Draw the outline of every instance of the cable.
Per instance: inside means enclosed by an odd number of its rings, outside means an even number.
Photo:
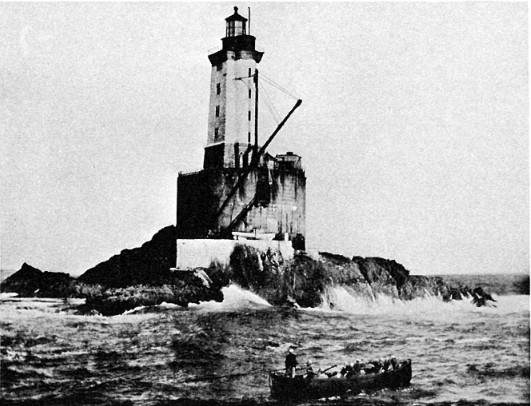
[[[273,80],[263,73],[263,70],[260,71],[262,79],[264,79],[266,82],[275,87],[296,100],[300,99],[299,98],[275,82]]]
[[[268,93],[260,81],[259,85],[263,96],[262,99],[264,102],[270,113],[277,124],[281,121],[280,120],[278,112],[275,108],[273,103]]]

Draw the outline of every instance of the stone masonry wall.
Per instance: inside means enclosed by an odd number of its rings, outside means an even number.
[[[216,219],[216,214],[238,179],[239,170],[227,168],[220,170],[206,170],[190,174],[181,174],[178,179],[177,204],[177,224],[179,232],[178,238],[185,239],[206,238],[218,233],[228,226],[256,196],[255,204],[231,231],[252,232],[255,228],[266,233],[275,233],[280,239],[286,232],[290,239],[305,235],[305,210],[306,202],[305,195],[306,179],[303,171],[299,170],[288,171],[272,170],[262,167],[251,171],[239,189],[226,206],[220,216]]]

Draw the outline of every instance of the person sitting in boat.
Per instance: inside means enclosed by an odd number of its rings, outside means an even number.
[[[359,359],[354,363],[352,362],[344,368],[345,372],[345,374],[344,374],[346,378],[351,378],[360,375],[360,374],[364,374],[362,371],[362,366]]]
[[[389,371],[394,370],[398,368],[398,363],[397,359],[393,356],[391,356],[391,357],[385,360],[383,366],[383,370],[385,371]]]
[[[374,361],[370,361],[364,365],[364,370],[366,374],[371,374],[378,373],[380,370],[382,366],[381,360],[376,361],[372,360]]]
[[[381,358],[380,357],[377,361],[373,361],[369,362],[373,365],[374,365],[374,369],[373,369],[372,373],[378,373],[383,372],[383,362]]]
[[[340,375],[343,377],[347,375],[347,374],[351,372],[351,368],[349,364],[347,363],[346,362],[344,366],[340,371]]]
[[[390,363],[391,361],[391,366],[390,370],[394,370],[398,369],[398,361],[395,357],[391,358]]]
[[[290,348],[287,355],[285,360],[286,376],[294,378],[295,374],[296,368],[298,364],[296,357],[296,356],[293,351],[294,350]]]
[[[361,371],[362,370],[365,374],[370,374],[375,373],[375,369],[376,369],[375,365],[371,362],[368,362],[364,364],[363,363]]]
[[[391,363],[390,358],[386,358],[383,363],[382,371],[385,372],[391,369]]]
[[[393,370],[397,370],[399,365],[398,361],[395,357],[391,357],[390,362],[392,369]]]
[[[338,375],[338,371],[326,372],[328,370],[324,370],[323,372],[328,378],[332,378],[336,376],[338,377],[342,377],[341,376],[339,373]],[[335,365],[334,367],[336,367]],[[329,369],[331,369],[330,367]]]
[[[316,372],[313,368],[313,364],[312,360],[308,360],[306,366],[306,373],[303,377],[311,379],[318,376],[321,371],[320,367],[319,370]]]
[[[365,375],[365,371],[363,369],[363,365],[361,364],[359,359],[357,359],[355,364],[350,364],[354,373],[354,375],[352,376]]]

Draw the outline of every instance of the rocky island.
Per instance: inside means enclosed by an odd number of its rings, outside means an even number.
[[[318,307],[326,304],[334,306],[333,299],[328,295],[331,287],[342,287],[353,295],[373,300],[382,295],[401,300],[408,300],[428,296],[437,296],[444,300],[458,300],[475,293],[471,288],[448,283],[443,278],[413,275],[402,265],[392,260],[380,258],[346,257],[329,253],[308,254],[302,251],[289,260],[284,259],[280,253],[271,251],[264,252],[247,245],[237,245],[232,254],[228,266],[213,262],[209,267],[180,271],[172,270],[176,260],[175,246],[176,226],[168,226],[156,233],[150,241],[135,249],[126,250],[95,266],[76,278],[66,273],[44,272],[24,263],[20,270],[1,283],[0,288],[2,292],[13,292],[24,297],[72,298],[86,298],[86,303],[78,309],[84,313],[97,312],[103,315],[115,315],[142,305],[147,306],[170,302],[185,307],[192,303],[223,300],[222,288],[234,283],[259,295],[273,305],[289,305],[305,307]]]

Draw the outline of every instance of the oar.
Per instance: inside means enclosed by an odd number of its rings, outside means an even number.
[[[337,365],[334,365],[322,371],[322,373],[324,373],[333,368],[337,367]]]
[[[223,375],[217,375],[211,374],[203,377],[193,378],[182,381],[184,383],[192,382],[196,382],[210,380],[214,380],[226,378],[234,378],[249,375],[257,374],[266,372],[268,372],[263,369],[259,369],[261,370],[252,370],[248,372],[239,373]]]

